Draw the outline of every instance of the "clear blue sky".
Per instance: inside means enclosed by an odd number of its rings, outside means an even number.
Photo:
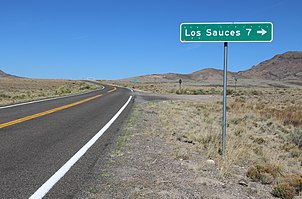
[[[275,55],[289,51],[302,51],[302,0],[253,0],[249,1],[237,0],[217,0],[213,1],[197,0],[76,0],[2,0],[0,4],[0,70],[16,75],[37,78],[56,78],[79,79],[90,77],[98,79],[116,79],[145,74],[174,72],[179,73],[189,73],[208,67],[223,69],[223,43],[204,43],[184,44],[179,42],[179,25],[183,22],[240,22],[266,21],[274,23],[274,39],[272,43],[229,43],[229,71],[239,71],[247,69]]]

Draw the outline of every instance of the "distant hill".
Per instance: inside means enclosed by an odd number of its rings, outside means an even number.
[[[252,79],[275,80],[302,80],[302,52],[286,52],[286,53],[274,56],[274,57],[259,64],[245,71],[237,72],[239,73],[228,72],[228,77],[238,76],[242,79]],[[208,81],[223,80],[223,70],[220,70],[211,68],[207,68],[188,74],[169,73],[165,74],[155,74],[139,76],[131,78],[121,79],[123,81],[128,81],[132,79],[136,79],[141,82],[174,82],[180,79],[188,81]]]
[[[161,83],[168,82],[173,82],[177,81],[181,79],[187,82],[190,81],[194,82],[197,81],[202,81],[221,80],[223,77],[223,72],[224,71],[211,68],[201,70],[197,71],[190,74],[167,73],[165,74],[153,74],[140,76],[129,78],[121,79],[121,81],[130,81],[136,79],[140,82],[163,82]],[[232,73],[228,73],[228,75],[232,75]]]
[[[187,82],[205,81],[212,82],[210,81],[222,80],[223,78],[223,70],[220,70],[211,68],[207,68],[188,74],[169,73],[163,74],[153,74],[140,76],[129,78],[122,79],[119,81],[126,81],[137,80],[140,82],[159,82],[163,83],[168,82],[173,82],[177,81],[181,79]],[[228,72],[228,76],[231,77],[235,75],[237,73],[234,73]]]
[[[272,58],[252,67],[252,68],[247,70],[240,73],[243,77],[250,78],[264,79],[271,80],[302,80],[302,52],[285,52],[287,53],[277,55]]]
[[[223,78],[223,70],[214,69],[212,68],[205,68],[207,69],[200,70],[192,73],[188,75],[190,79],[197,81],[217,80],[222,80]],[[228,76],[230,77],[234,75],[234,73],[228,72]]]
[[[15,78],[18,76],[11,75],[4,72],[5,71],[0,70],[0,78]]]

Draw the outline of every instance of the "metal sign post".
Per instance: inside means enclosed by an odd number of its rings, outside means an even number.
[[[228,42],[224,42],[224,69],[223,86],[223,108],[222,131],[222,155],[225,155],[226,145],[226,112],[227,90],[227,66],[228,48]]]
[[[179,83],[180,91],[180,93],[182,88],[181,87],[182,81],[183,80],[179,79]]]
[[[180,24],[180,40],[182,43],[199,42],[224,42],[224,66],[223,89],[223,107],[222,130],[222,155],[225,155],[226,151],[226,105],[227,101],[226,97],[227,91],[227,68],[228,46],[228,42],[271,42],[273,39],[273,24],[270,22],[219,22],[217,23],[184,23]],[[235,79],[235,90],[236,86],[237,79]]]
[[[237,85],[238,77],[235,77],[233,78],[235,82],[235,92],[236,94]]]

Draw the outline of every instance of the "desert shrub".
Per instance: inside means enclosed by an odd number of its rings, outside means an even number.
[[[269,184],[273,182],[280,173],[281,171],[280,167],[270,164],[257,164],[255,165],[250,167],[247,172],[246,175],[251,179],[256,182],[260,182],[263,184]]]
[[[184,160],[188,160],[189,159],[189,155],[188,151],[184,148],[180,148],[176,150],[175,153],[175,158],[178,160],[182,160],[180,159]]]
[[[11,96],[6,94],[2,94],[1,92],[0,96],[0,100],[2,98],[11,98]]]
[[[234,134],[235,136],[239,136],[245,132],[245,129],[243,127],[239,127],[234,130]]]
[[[209,91],[200,89],[198,90],[196,90],[196,94],[201,95],[208,95],[209,93]]]
[[[227,89],[227,95],[232,95],[236,93],[235,91],[231,89]]]
[[[171,89],[172,90],[166,92],[171,93],[173,94],[177,92],[177,89],[173,89],[175,88]],[[135,88],[133,87],[132,87],[133,89]]]
[[[296,192],[296,194],[300,194],[298,193],[302,191],[302,174],[295,174],[293,175],[286,176],[285,180],[287,183],[288,181],[290,185],[293,186]]]
[[[176,94],[185,94],[186,93],[186,89],[177,89],[176,92]]]
[[[64,86],[63,86],[59,88],[58,88],[55,93],[58,95],[66,94],[67,93],[71,93],[72,92],[71,89]]]
[[[289,107],[284,110],[278,110],[274,109],[270,110],[275,117],[284,123],[284,125],[292,125],[296,127],[298,127],[302,125],[302,115],[301,106],[291,106],[293,107]]]
[[[253,150],[256,155],[263,156],[263,146],[258,146],[254,148],[253,149]]]
[[[289,111],[282,115],[284,115],[283,121],[285,126],[286,125],[292,125],[298,127],[296,126],[301,126],[302,124],[302,120],[301,115],[302,117],[302,112],[293,111]]]
[[[12,97],[12,99],[17,100],[21,99],[25,99],[26,97],[26,95],[24,94],[18,94],[20,95],[16,95]]]
[[[282,149],[289,153],[290,155],[290,157],[295,158],[299,158],[301,156],[302,158],[302,151],[296,144],[292,143],[285,143],[282,147],[281,145],[281,149]]]
[[[243,118],[235,117],[236,118],[231,118],[230,121],[230,123],[237,125],[241,123],[243,120]]]
[[[289,135],[289,141],[295,144],[301,149],[302,149],[302,129],[300,128],[301,129],[296,129],[292,132]]]
[[[47,95],[43,92],[42,92],[38,94],[38,97],[45,97]]]
[[[279,183],[273,188],[272,193],[274,196],[279,197],[283,199],[292,199],[295,195],[299,195],[299,194],[302,190],[302,174],[295,174],[293,175],[288,175],[281,179]]]
[[[259,137],[258,137],[256,138],[255,138],[253,142],[259,144],[259,145],[265,143],[265,140],[263,138]]]
[[[80,87],[80,90],[87,90],[91,89],[91,86],[89,85],[85,85],[87,86]]]
[[[264,103],[258,103],[257,105],[256,103],[255,109],[258,110],[264,110],[266,106],[266,104]]]
[[[291,187],[289,183],[285,182],[283,183],[278,184],[273,188],[272,192],[272,196],[273,195],[277,197],[284,199],[292,199],[295,195],[295,191],[293,187],[292,186]]]
[[[295,148],[291,150],[290,153],[291,157],[295,158],[299,158],[301,154],[302,154],[300,149],[296,148]]]
[[[246,102],[246,98],[243,96],[239,96],[241,97],[236,97],[235,100],[235,102],[245,103]]]
[[[252,90],[251,93],[253,95],[262,95],[263,94],[262,91]]]

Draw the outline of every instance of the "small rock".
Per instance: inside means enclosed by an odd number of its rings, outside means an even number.
[[[215,161],[210,159],[208,160],[206,160],[206,164],[212,166],[216,165],[215,164]]]
[[[238,182],[238,184],[244,186],[248,186],[248,184],[246,180],[244,179],[240,179]]]

